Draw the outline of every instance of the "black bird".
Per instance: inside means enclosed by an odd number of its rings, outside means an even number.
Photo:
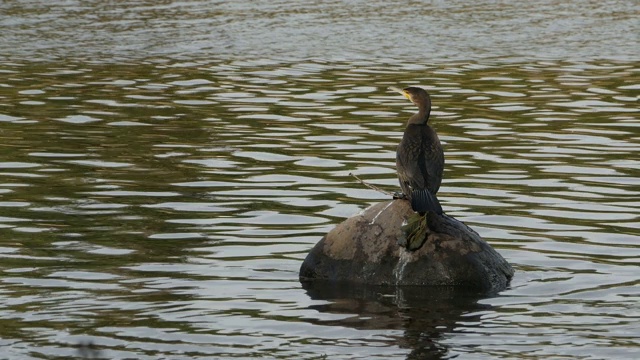
[[[401,141],[397,148],[396,161],[397,173],[404,196],[411,202],[412,209],[421,214],[431,211],[442,215],[442,208],[436,196],[442,181],[444,162],[444,155],[442,146],[436,133],[433,128],[429,126],[428,122],[431,109],[431,99],[426,90],[418,87],[408,87],[401,90],[396,88],[389,88],[399,92],[417,106],[419,111],[409,118]]]

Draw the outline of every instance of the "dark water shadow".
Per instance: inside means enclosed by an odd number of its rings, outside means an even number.
[[[481,299],[488,298],[494,295],[466,291],[450,287],[430,287],[408,286],[401,287],[375,286],[313,282],[307,282],[302,284],[307,293],[312,299],[330,301],[326,304],[309,306],[312,309],[324,313],[349,315],[353,316],[335,320],[324,320],[312,319],[306,320],[318,325],[347,327],[362,330],[403,330],[403,336],[387,342],[390,346],[394,345],[411,350],[406,359],[448,359],[456,357],[450,355],[448,346],[441,342],[446,334],[452,332],[463,320],[466,324],[480,320],[480,310],[490,310],[492,306],[477,303]]]

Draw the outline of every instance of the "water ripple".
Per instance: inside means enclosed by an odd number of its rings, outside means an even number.
[[[213,357],[315,359],[435,357],[508,358],[633,357],[639,344],[630,335],[640,331],[632,312],[638,293],[637,267],[640,263],[640,223],[637,120],[637,64],[611,61],[457,62],[426,64],[395,60],[328,61],[213,60],[150,60],[134,64],[64,63],[1,63],[3,90],[0,141],[0,217],[2,272],[0,283],[0,345],[16,358],[78,356],[78,344],[91,341],[104,358],[139,359]],[[350,173],[391,192],[398,190],[394,151],[413,106],[385,89],[389,86],[420,85],[431,90],[434,107],[431,120],[445,147],[446,169],[439,197],[447,213],[464,221],[499,250],[518,269],[510,290],[486,299],[424,298],[442,293],[412,295],[411,289],[302,289],[297,279],[300,263],[310,248],[337,223],[388,196],[360,185]],[[219,11],[246,10],[242,3],[227,3]]]

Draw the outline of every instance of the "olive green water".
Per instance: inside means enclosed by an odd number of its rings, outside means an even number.
[[[379,40],[353,35],[378,51],[368,52],[333,33],[325,48],[306,42],[308,33],[327,31],[323,7],[282,10],[285,2],[265,4],[186,2],[131,2],[129,7],[106,9],[97,3],[73,12],[34,1],[28,6],[4,4],[4,41],[0,72],[0,358],[31,359],[86,357],[117,359],[224,359],[228,358],[333,359],[513,358],[628,359],[640,352],[640,113],[638,102],[640,71],[636,50],[605,45],[615,31],[630,39],[626,5],[609,15],[596,11],[565,19],[565,25],[593,24],[621,15],[606,31],[580,33],[591,40],[589,46],[564,42],[538,58],[525,52],[552,41],[538,24],[536,40],[510,54],[505,42],[519,43],[518,33],[493,43],[496,56],[491,60],[460,37],[457,47],[435,52],[439,60],[415,59],[400,50],[410,37]],[[445,147],[446,169],[439,197],[447,213],[467,223],[493,245],[517,270],[511,288],[491,298],[451,298],[445,290],[357,288],[338,289],[302,288],[297,271],[308,250],[337,223],[387,196],[357,184],[349,172],[389,191],[399,190],[394,168],[395,148],[413,106],[386,87],[419,84],[431,92],[434,104],[432,120]],[[368,14],[358,1],[330,5],[338,28],[355,12],[373,29],[385,21],[390,5],[374,2]],[[490,15],[453,2],[453,11],[435,3],[439,23],[455,26],[463,14],[480,14],[472,29]],[[252,11],[261,30],[279,30],[266,36],[281,41],[263,42],[253,28],[229,32],[230,47],[211,34],[239,26]],[[308,21],[302,28],[268,22],[286,15]],[[551,23],[557,7],[547,1],[539,15]],[[443,26],[433,41],[442,41],[456,29]],[[171,48],[157,39],[160,34],[183,45]],[[503,17],[518,18],[520,10],[506,6]],[[496,20],[497,33],[506,34],[512,26]],[[136,53],[147,35],[147,52]],[[593,49],[612,50],[603,58]],[[94,13],[105,15],[91,23]]]

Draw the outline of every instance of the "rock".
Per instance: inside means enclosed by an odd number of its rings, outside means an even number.
[[[513,269],[502,256],[498,253],[475,232],[460,221],[448,216],[429,213],[427,239],[417,251],[408,251],[397,243],[402,236],[401,227],[406,218],[414,214],[408,201],[399,199],[382,202],[371,206],[359,214],[344,221],[333,229],[315,245],[302,264],[299,275],[302,282],[320,280],[332,282],[346,282],[376,285],[401,285],[452,286],[487,292],[500,291],[507,287],[513,275]]]

